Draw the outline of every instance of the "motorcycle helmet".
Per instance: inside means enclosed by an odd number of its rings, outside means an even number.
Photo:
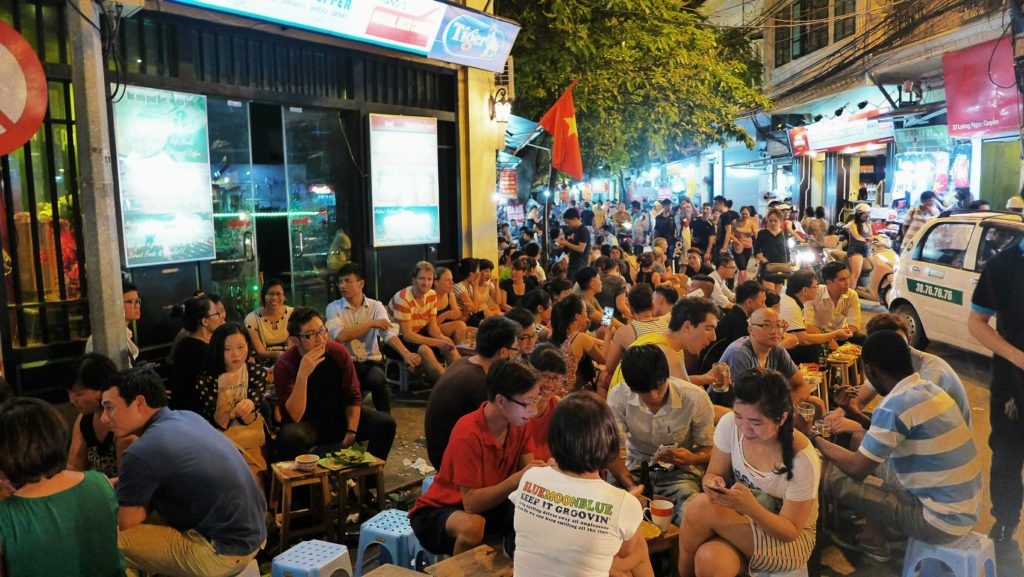
[[[855,213],[870,213],[870,206],[865,203],[858,203],[855,207]]]
[[[1020,212],[1024,209],[1024,198],[1018,195],[1009,198],[1006,205],[1006,209],[1011,211]]]
[[[871,239],[872,244],[876,246],[881,248],[888,249],[892,247],[892,241],[888,235],[882,234],[875,234]]]

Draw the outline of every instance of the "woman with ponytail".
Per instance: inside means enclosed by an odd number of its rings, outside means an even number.
[[[554,305],[551,318],[552,328],[551,342],[559,347],[566,361],[567,371],[563,378],[563,386],[558,395],[563,396],[577,389],[594,391],[598,380],[594,362],[605,364],[605,352],[613,331],[606,331],[606,338],[604,344],[585,330],[589,321],[583,299],[577,294],[572,294],[559,301]]]
[[[171,366],[169,382],[172,393],[169,405],[176,410],[187,410],[199,412],[199,399],[197,395],[197,380],[206,362],[209,341],[214,331],[224,323],[224,318],[214,302],[206,296],[193,296],[173,308],[170,315],[175,318],[180,318],[187,336],[181,340],[175,348],[174,362]]]
[[[818,507],[817,498],[820,469],[819,457],[807,438],[793,427],[794,412],[787,380],[779,373],[770,369],[752,369],[736,378],[733,412],[722,417],[715,430],[715,446],[703,481],[704,491],[688,504],[680,531],[679,572],[680,576],[740,574],[744,571],[780,573],[795,570],[805,566],[814,546]]]

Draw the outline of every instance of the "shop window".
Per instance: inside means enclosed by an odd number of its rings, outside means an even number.
[[[919,260],[926,262],[957,268],[963,268],[967,250],[975,225],[970,223],[947,223],[937,225],[929,230],[921,246]]]
[[[64,3],[41,0],[0,0],[0,20],[11,25],[22,35],[35,50],[41,61],[49,63],[67,63],[67,40]]]
[[[2,239],[5,279],[5,299],[9,313],[11,340],[16,348],[48,344],[83,337],[88,333],[84,323],[74,323],[68,313],[69,304],[82,298],[79,270],[81,237],[72,121],[64,117],[71,106],[70,83],[50,81],[48,114],[43,125],[26,145],[0,159],[0,235]]]
[[[834,0],[834,24],[833,41],[837,42],[853,35],[856,28],[856,0]]]
[[[975,267],[976,272],[981,272],[988,261],[1005,249],[1018,245],[1024,237],[1024,229],[999,226],[984,226],[979,247]]]

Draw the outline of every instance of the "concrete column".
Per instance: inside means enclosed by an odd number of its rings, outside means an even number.
[[[86,279],[88,287],[90,319],[94,350],[111,358],[121,368],[127,367],[128,361],[120,267],[121,246],[119,241],[116,208],[117,199],[113,184],[105,74],[99,27],[99,14],[93,1],[71,0],[77,4],[88,21],[73,10],[66,10],[71,35],[73,60],[73,82],[79,162],[79,181],[81,197]]]

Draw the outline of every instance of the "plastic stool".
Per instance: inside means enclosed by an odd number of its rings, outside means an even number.
[[[431,475],[424,478],[422,482],[421,491],[421,495],[426,494],[432,484],[434,480],[435,475]]]
[[[760,571],[750,573],[750,577],[808,577],[808,570],[806,566],[787,572],[776,573]]]
[[[390,385],[398,385],[400,392],[404,393],[409,391],[410,387],[409,382],[409,371],[404,360],[400,359],[394,359],[385,355],[385,380]],[[398,378],[394,379],[389,376],[389,370],[392,365],[397,365]]]
[[[243,569],[240,573],[239,573],[234,577],[261,577],[261,573],[260,571],[258,562],[253,558]]]
[[[361,526],[355,571],[355,577],[361,577],[365,561],[365,551],[372,545],[380,545],[382,553],[387,552],[387,562],[381,556],[381,562],[411,569],[422,560],[426,563],[431,562],[432,555],[421,546],[412,529],[405,511],[389,509],[375,516]]]
[[[982,534],[974,532],[954,542],[941,545],[927,543],[913,538],[909,539],[904,564],[903,577],[915,577],[917,568],[920,563],[921,577],[940,577],[951,574],[957,577],[996,577],[995,550],[993,540]]]
[[[300,543],[275,557],[272,564],[271,577],[352,577],[352,568],[348,550],[345,546],[318,540],[310,540]]]

